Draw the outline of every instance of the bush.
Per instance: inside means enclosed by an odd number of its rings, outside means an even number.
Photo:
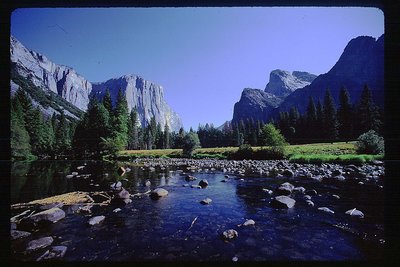
[[[183,149],[182,153],[184,157],[188,157],[189,158],[193,156],[193,153],[195,149],[200,147],[200,141],[198,137],[197,133],[193,132],[189,132],[189,133],[185,135],[183,143]]]
[[[269,146],[283,146],[287,145],[287,143],[284,137],[280,132],[280,130],[275,128],[275,126],[271,123],[269,123],[262,128],[262,141],[264,145]]]
[[[284,146],[271,146],[273,147],[268,147],[260,149],[256,151],[255,156],[256,159],[265,160],[275,160],[284,159],[285,157],[285,150]]]
[[[383,137],[379,136],[374,130],[371,130],[359,136],[356,143],[356,150],[358,154],[383,154],[384,152],[384,141]]]
[[[254,152],[252,148],[249,144],[243,144],[241,145],[240,145],[237,151],[233,154],[233,158],[236,159],[252,159],[253,157]]]

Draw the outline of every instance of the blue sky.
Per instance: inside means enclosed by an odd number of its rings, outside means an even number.
[[[381,10],[374,8],[309,8],[247,7],[241,8],[92,8],[81,9],[75,8],[18,9],[13,12],[11,19],[11,33],[29,49],[42,53],[55,63],[70,66],[90,81],[95,82],[102,81],[127,74],[137,74],[164,87],[164,93],[167,103],[181,116],[186,130],[190,127],[197,129],[198,124],[212,123],[217,126],[232,118],[234,103],[240,99],[241,92],[245,87],[264,89],[269,79],[269,72],[276,69],[307,71],[316,74],[326,73],[335,64],[346,45],[353,38],[363,35],[379,38],[384,32],[384,15]]]

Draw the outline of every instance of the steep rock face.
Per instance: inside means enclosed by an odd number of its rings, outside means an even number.
[[[93,83],[93,87],[92,94],[96,96],[98,99],[102,99],[108,87],[112,98],[113,106],[116,102],[118,91],[121,88],[126,97],[129,111],[136,107],[141,125],[146,126],[149,124],[151,117],[155,117],[157,123],[160,123],[161,127],[164,128],[166,122],[172,131],[178,131],[182,124],[180,117],[170,108],[164,99],[163,87],[150,81],[148,81],[137,75],[126,75],[121,77],[112,79],[102,83]]]
[[[384,99],[384,34],[381,37],[377,39],[367,36],[362,36],[352,39],[348,44],[337,62],[328,73],[319,76],[309,85],[303,88],[297,90],[287,97],[279,107],[274,112],[274,116],[278,116],[279,111],[288,111],[291,106],[296,106],[300,113],[305,112],[308,102],[309,96],[313,96],[315,103],[319,98],[322,104],[326,88],[329,88],[334,99],[337,105],[339,102],[339,94],[341,86],[345,86],[349,92],[352,103],[358,102],[362,89],[366,83],[371,90],[374,101],[378,106],[383,107]]]
[[[234,106],[234,111],[233,116],[232,123],[238,123],[242,119],[244,120],[252,118],[256,121],[259,120],[265,120],[274,108],[278,107],[278,105],[282,102],[282,98],[272,94],[267,93],[260,89],[245,88],[242,93],[239,101]]]
[[[266,85],[265,92],[273,94],[280,97],[285,97],[293,92],[297,89],[302,88],[310,84],[317,76],[313,74],[306,72],[294,71],[291,73],[287,71],[278,69],[271,71],[270,76],[269,83]]]
[[[15,38],[11,35],[10,40],[10,50],[11,62],[15,63],[17,72],[22,76],[29,79],[37,86],[51,91],[57,94],[75,106],[82,110],[86,110],[89,99],[88,97],[92,89],[91,83],[77,73],[73,69],[66,66],[58,65],[48,60],[45,56],[33,51],[30,51],[25,47]]]
[[[33,86],[37,86],[48,94],[54,93],[61,97],[65,100],[81,110],[86,111],[90,95],[95,95],[101,100],[105,92],[105,88],[109,88],[114,104],[118,94],[118,90],[121,88],[125,94],[128,103],[129,111],[135,106],[137,109],[141,125],[147,125],[153,115],[157,121],[163,128],[167,121],[171,131],[178,131],[182,124],[180,117],[170,108],[164,99],[163,88],[160,86],[135,75],[127,75],[119,78],[111,79],[102,83],[91,83],[81,76],[73,69],[69,67],[55,64],[42,55],[34,51],[30,51],[26,48],[15,38],[11,35],[10,42],[10,52],[12,67],[12,71],[32,82]],[[44,114],[51,116],[52,113],[59,112],[49,107],[42,106],[34,99],[32,99],[35,106],[39,106]],[[10,84],[12,95],[20,87],[11,79]],[[76,119],[77,117],[61,107],[65,113]]]

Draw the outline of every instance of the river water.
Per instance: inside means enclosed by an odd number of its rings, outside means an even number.
[[[185,170],[185,166],[167,168],[163,170],[150,171],[140,167],[134,167],[121,178],[117,173],[117,164],[89,161],[81,173],[91,174],[90,179],[68,178],[64,177],[84,162],[65,161],[43,162],[38,161],[30,163],[13,163],[11,174],[11,203],[24,202],[72,191],[93,191],[108,190],[111,183],[119,180],[131,194],[148,191],[142,184],[148,178],[151,182],[150,190],[160,186],[170,192],[167,196],[156,200],[151,199],[148,195],[133,198],[131,203],[124,206],[120,212],[114,213],[115,206],[93,209],[93,215],[88,215],[74,213],[74,207],[64,208],[67,214],[65,218],[50,226],[33,233],[30,239],[51,236],[55,239],[53,245],[64,245],[69,248],[63,260],[68,261],[144,261],[148,260],[161,261],[169,260],[178,261],[231,261],[234,256],[240,261],[301,260],[358,260],[379,259],[383,258],[384,240],[384,220],[383,205],[384,193],[380,181],[362,184],[349,180],[344,181],[320,182],[296,178],[238,177],[231,175],[227,182],[221,182],[225,177],[223,172],[201,172],[192,174],[199,179],[189,184],[198,184],[200,179],[207,179],[210,185],[203,189],[182,186],[187,183],[178,169]],[[269,205],[272,196],[262,189],[274,190],[280,184],[287,181],[294,185],[316,190],[319,194],[311,197],[316,207],[307,207],[302,194],[292,195],[296,202],[294,208],[287,210],[274,209]],[[27,242],[19,240],[12,245],[13,257],[18,260],[35,260],[42,252],[27,256],[22,251]],[[230,242],[225,242],[220,238],[221,232],[234,228],[238,233],[238,237]],[[352,219],[344,212],[355,207],[366,215],[364,219]],[[88,226],[87,222],[94,215],[105,215],[104,223],[94,226]],[[317,207],[327,207],[336,212],[332,214],[319,211]],[[254,226],[237,226],[252,218],[255,222]],[[205,205],[200,204],[201,199],[212,198],[211,204]],[[340,199],[331,196],[339,195]]]

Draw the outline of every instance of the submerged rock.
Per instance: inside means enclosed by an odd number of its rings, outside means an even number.
[[[362,213],[361,211],[356,209],[356,208],[349,210],[344,213],[353,217],[361,218],[365,218],[364,217],[363,211]]]
[[[222,239],[225,240],[231,240],[236,238],[237,236],[238,238],[238,232],[236,230],[230,229],[225,231],[224,231],[221,236]]]
[[[191,188],[196,188],[200,189],[203,188],[199,185],[190,185]]]
[[[143,186],[150,187],[151,185],[151,184],[150,180],[146,180],[143,184]]]
[[[282,195],[274,198],[271,202],[271,206],[275,207],[276,208],[292,208],[295,204],[296,201],[293,199],[289,197]]]
[[[154,198],[158,198],[163,197],[167,195],[168,195],[168,191],[162,188],[157,188],[155,189],[151,192],[150,197]]]
[[[96,216],[89,219],[88,224],[93,226],[94,225],[101,223],[103,220],[104,222],[105,216],[101,215],[102,216]]]
[[[50,260],[63,258],[67,250],[67,247],[65,246],[53,246],[49,249],[51,250],[48,250],[35,261]]]
[[[200,203],[204,205],[207,205],[211,203],[213,201],[209,198],[207,198],[200,201]]]
[[[27,244],[26,251],[28,253],[44,248],[51,245],[53,242],[54,241],[52,237],[44,237],[42,238],[36,239],[31,241]]]
[[[121,210],[121,208],[117,208],[112,211],[115,213],[122,211]]]

